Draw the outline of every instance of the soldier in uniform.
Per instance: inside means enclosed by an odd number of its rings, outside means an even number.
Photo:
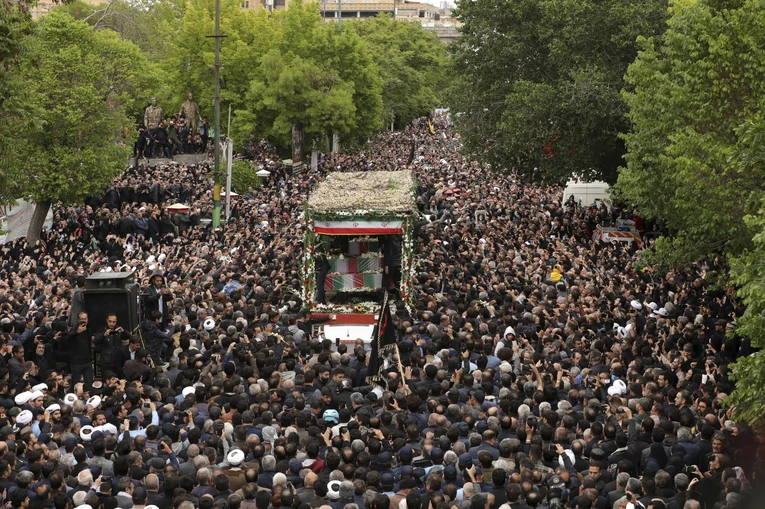
[[[157,146],[157,137],[158,131],[163,120],[163,110],[157,106],[157,100],[155,96],[151,101],[151,105],[146,108],[144,118],[144,123],[149,133],[146,150],[145,150],[149,157],[153,157]]]
[[[193,95],[190,91],[187,96],[187,100],[182,105],[179,114],[179,118],[185,118],[187,126],[192,134],[196,134],[199,120],[201,120],[200,110],[198,104],[193,99]]]
[[[151,101],[151,105],[146,108],[144,118],[144,124],[147,128],[151,130],[155,129],[159,126],[163,119],[163,109],[157,106],[157,100],[155,96]]]

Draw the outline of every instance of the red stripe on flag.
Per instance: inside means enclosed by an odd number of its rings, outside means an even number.
[[[315,226],[314,228],[316,233],[331,235],[385,235],[402,234],[404,229],[400,228],[341,228],[323,227]]]

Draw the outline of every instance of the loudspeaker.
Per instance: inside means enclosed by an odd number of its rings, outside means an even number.
[[[106,325],[106,319],[109,313],[116,313],[118,320],[118,326],[131,333],[138,327],[138,285],[133,284],[123,288],[109,288],[87,289],[83,292],[84,298],[84,310],[88,313],[90,329],[96,332]]]
[[[86,278],[85,285],[86,290],[93,289],[113,289],[117,288],[124,289],[133,284],[134,284],[134,272],[98,272]]]

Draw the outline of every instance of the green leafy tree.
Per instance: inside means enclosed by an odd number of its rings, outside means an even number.
[[[732,282],[738,286],[737,295],[747,307],[743,316],[739,319],[736,333],[744,337],[748,337],[751,345],[759,350],[750,356],[739,358],[732,367],[732,376],[736,383],[736,388],[725,403],[735,406],[734,418],[743,420],[758,429],[765,429],[765,349],[765,311],[765,265],[763,261],[765,254],[765,207],[758,214],[745,216],[744,222],[754,234],[752,247],[733,259],[731,269]]]
[[[32,20],[29,12],[32,2],[19,2],[11,0],[0,0],[0,188],[8,189],[12,186],[13,171],[17,157],[17,152],[24,141],[14,134],[39,114],[39,110],[34,103],[28,89],[19,78],[18,68],[22,57],[28,45],[28,37],[32,29]],[[17,196],[8,193],[0,197],[3,201],[13,201]]]
[[[626,108],[621,94],[624,73],[637,54],[637,36],[661,34],[665,28],[668,2],[657,0],[521,0],[510,2],[499,0],[464,0],[457,3],[456,16],[463,24],[460,37],[450,48],[452,85],[448,92],[450,106],[467,152],[497,169],[512,168],[528,178],[564,179],[575,173],[585,177],[600,176],[613,181],[625,149],[618,136],[628,128],[624,115]]]
[[[133,138],[132,122],[127,114],[138,104],[133,95],[140,89],[144,71],[150,63],[132,43],[121,40],[115,32],[98,31],[66,14],[53,11],[41,19],[29,39],[29,49],[21,60],[20,77],[40,108],[42,129],[37,129],[31,121],[14,134],[20,142],[16,160],[14,186],[4,191],[29,198],[37,204],[27,237],[32,240],[37,239],[44,219],[52,203],[61,202],[65,204],[81,202],[85,197],[100,193],[109,182],[123,171]]]
[[[643,216],[661,219],[676,233],[675,237],[660,244],[652,255],[662,266],[681,265],[691,259],[715,255],[727,255],[731,262],[730,281],[736,288],[738,297],[748,308],[738,321],[736,334],[748,338],[755,349],[765,347],[765,289],[763,285],[765,249],[765,124],[762,113],[765,102],[765,10],[760,0],[734,1],[702,0],[674,6],[668,29],[661,39],[643,39],[639,56],[630,67],[626,78],[630,88],[625,94],[632,128],[624,137],[627,149],[626,166],[619,175],[618,189],[623,198],[639,207]],[[738,359],[729,369],[737,385],[727,403],[736,406],[735,416],[759,428],[765,427],[765,354],[759,351],[750,356]]]
[[[100,6],[77,0],[55,8],[64,11],[77,20],[81,20],[98,30],[111,30],[120,34],[123,39],[133,42],[154,62],[163,62],[171,56],[171,45],[180,26],[186,7],[186,0],[102,0]]]
[[[718,10],[707,1],[685,6],[675,14],[663,39],[642,39],[640,56],[630,67],[626,78],[632,90],[625,93],[632,128],[624,137],[627,149],[626,166],[620,173],[618,187],[623,198],[637,206],[645,217],[662,219],[678,236],[671,245],[672,257],[677,261],[695,256],[713,253],[738,253],[751,243],[751,234],[743,218],[759,209],[762,197],[764,172],[753,149],[760,141],[749,126],[760,122],[759,113],[763,104],[765,69],[761,63],[765,57],[765,45],[758,26],[765,18],[759,2],[747,2],[737,9]]]
[[[215,0],[188,0],[181,22],[165,50],[167,56],[162,62],[170,92],[166,111],[177,112],[189,91],[193,93],[203,115],[212,120],[214,97],[214,38],[208,37],[214,34]],[[221,33],[226,37],[222,39],[221,60],[221,111],[225,112],[230,104],[234,111],[244,108],[253,73],[267,49],[279,43],[283,30],[272,14],[263,9],[255,11],[243,9],[239,0],[221,0]],[[226,125],[226,113],[222,113],[222,126]]]
[[[422,24],[394,20],[388,14],[382,14],[378,17],[344,24],[344,29],[354,30],[367,45],[382,80],[383,124],[390,125],[394,120],[400,125],[405,125],[415,119],[423,116],[440,104],[442,100],[441,93],[447,84],[446,71],[447,65],[445,45],[440,42],[436,35],[423,29]]]
[[[260,177],[257,176],[258,167],[250,161],[244,160],[234,160],[232,164],[232,172],[231,176],[232,190],[242,195],[248,192],[249,188],[257,189],[260,185]]]
[[[333,24],[322,24],[317,3],[307,4],[296,2],[291,4],[289,10],[269,18],[281,32],[273,41],[255,68],[245,96],[245,106],[236,111],[234,123],[235,139],[247,140],[252,133],[264,135],[282,144],[288,143],[293,125],[301,125],[308,140],[319,139],[330,132],[358,140],[367,138],[382,126],[381,81],[367,46],[353,30],[341,30]]]

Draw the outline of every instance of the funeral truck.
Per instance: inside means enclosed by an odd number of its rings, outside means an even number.
[[[304,214],[305,229],[303,258],[302,262],[303,300],[314,318],[323,319],[316,332],[339,344],[343,342],[352,343],[361,338],[368,346],[379,314],[384,288],[399,295],[392,300],[403,301],[407,307],[412,306],[414,266],[414,228],[417,217],[415,176],[409,171],[331,172],[311,193],[305,205]]]

